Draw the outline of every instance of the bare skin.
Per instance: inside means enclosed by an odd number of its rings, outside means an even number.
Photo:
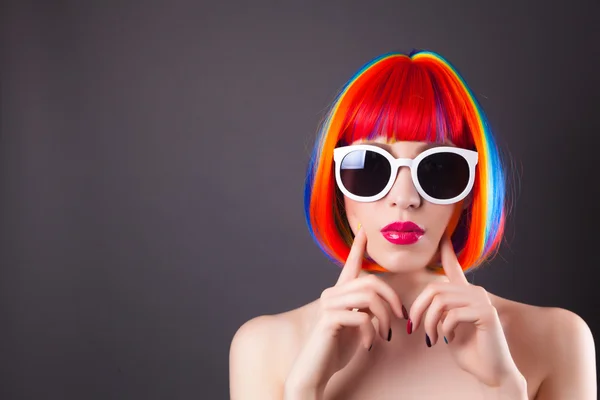
[[[392,337],[389,343],[377,335],[371,351],[361,348],[347,366],[332,377],[326,388],[323,399],[486,399],[497,399],[499,395],[457,367],[449,356],[446,343],[442,340],[430,348],[426,346],[422,327],[408,336],[405,320],[395,318],[392,322]],[[489,293],[493,305],[497,308],[513,359],[526,380],[528,398],[540,400],[579,398],[577,399],[596,399],[594,346],[587,325],[578,316],[564,309],[536,307],[508,300]],[[253,342],[253,350],[248,349],[232,370],[232,399],[282,399],[284,384],[294,361],[311,331],[318,308],[318,299],[309,304],[281,314],[257,317],[243,327],[249,335],[240,341]],[[253,372],[249,380],[236,374],[247,374],[250,368]],[[232,362],[236,362],[234,353]]]
[[[355,243],[337,282],[323,292],[319,299],[296,309],[279,314],[254,318],[243,325],[233,339],[230,352],[230,386],[232,399],[316,399],[532,399],[543,400],[568,399],[591,400],[596,398],[596,378],[594,341],[588,326],[578,315],[564,309],[536,307],[501,298],[468,283],[447,240],[442,239],[446,227],[454,212],[466,204],[441,205],[424,202],[414,188],[409,172],[400,170],[396,182],[387,196],[377,202],[363,203],[346,200],[347,218],[352,227],[363,226],[355,231]],[[382,238],[379,228],[395,220],[412,220],[425,228],[425,236],[416,244],[406,248],[392,245]],[[441,327],[450,309],[468,305],[473,310],[488,310],[473,324],[462,322],[448,334],[449,344],[444,343]],[[407,142],[390,145],[377,141],[396,157],[414,158],[428,143]],[[434,287],[449,289],[444,298],[465,303],[448,306],[439,320],[434,314],[441,301],[424,303],[425,295]],[[367,254],[390,272],[376,278],[360,270],[361,260]],[[446,275],[436,275],[424,266],[441,255]],[[405,306],[414,322],[412,333],[407,334],[407,322],[402,315],[401,306]],[[459,366],[456,357],[459,351],[466,358],[470,373]],[[487,370],[492,378],[499,377],[497,385],[483,383]],[[461,338],[471,352],[459,350]],[[425,329],[431,338],[432,347],[426,346]],[[393,334],[388,342],[389,327]]]

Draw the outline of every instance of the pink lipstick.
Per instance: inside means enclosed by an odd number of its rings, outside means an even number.
[[[414,223],[409,221],[404,222],[395,222],[388,225],[381,229],[382,236],[391,243],[399,245],[408,245],[416,242],[424,235],[424,230]]]

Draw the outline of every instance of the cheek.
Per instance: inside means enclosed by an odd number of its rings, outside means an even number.
[[[430,228],[440,235],[447,230],[453,231],[459,219],[462,212],[462,205],[431,205],[431,209],[426,213],[430,222]]]
[[[354,211],[354,209],[353,207],[355,202],[351,201],[344,196],[343,198],[344,206],[345,211],[347,216],[353,215]]]
[[[432,237],[437,237],[441,238],[446,229],[454,230],[463,209],[462,203],[453,205],[438,205],[426,202],[416,211],[414,220],[426,226]],[[373,215],[382,215],[382,210],[377,211],[377,202],[371,203],[365,203],[357,202],[344,198],[344,205],[348,221],[352,229],[356,228],[359,222],[367,225],[373,221]],[[380,222],[386,222],[385,220]]]
[[[344,204],[346,216],[351,226],[356,224],[360,222],[363,217],[368,214],[367,207],[368,203],[363,203],[357,202],[344,198]]]
[[[373,215],[377,215],[381,214],[377,212],[377,203],[366,203],[358,202],[344,198],[344,202],[346,217],[351,228],[354,230],[357,226],[360,223],[371,229],[374,221]]]

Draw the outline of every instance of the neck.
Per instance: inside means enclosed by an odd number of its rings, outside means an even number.
[[[449,282],[448,278],[444,275],[439,275],[426,268],[415,271],[388,273],[382,273],[377,275],[397,293],[403,305],[410,311],[410,308],[417,297],[418,297],[428,284],[435,282]],[[363,272],[360,274],[368,274],[368,272]]]

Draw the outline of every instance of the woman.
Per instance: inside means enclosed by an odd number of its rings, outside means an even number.
[[[230,386],[232,399],[567,399],[596,400],[595,344],[587,324],[577,315],[564,309],[536,307],[504,299],[468,282],[463,274],[493,257],[501,242],[507,209],[505,198],[505,179],[499,152],[480,106],[459,73],[437,53],[420,51],[409,54],[386,54],[368,63],[347,83],[335,101],[316,142],[306,180],[305,201],[308,226],[318,246],[333,261],[344,267],[336,283],[310,304],[282,314],[256,317],[243,325],[234,336],[230,351]]]

